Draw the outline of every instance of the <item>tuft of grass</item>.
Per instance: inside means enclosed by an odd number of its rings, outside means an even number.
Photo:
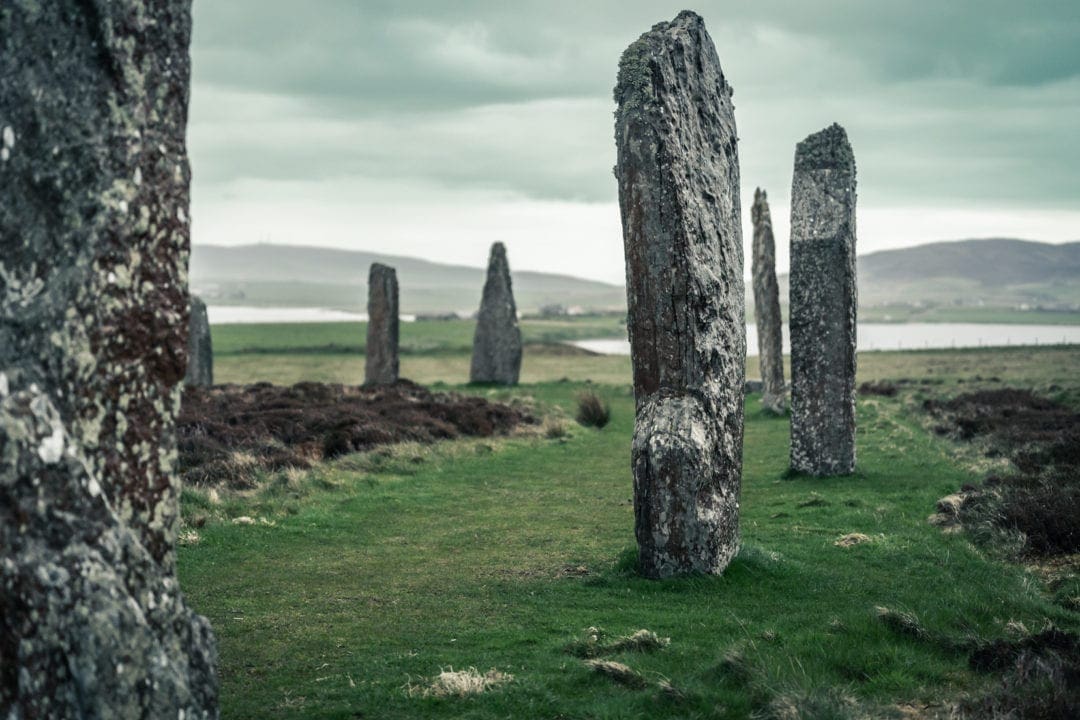
[[[610,404],[594,391],[588,390],[581,393],[578,397],[578,408],[576,418],[581,425],[588,427],[603,428],[610,422],[611,416]]]
[[[561,418],[548,418],[543,425],[543,434],[547,439],[554,440],[566,439],[571,436],[569,424]]]
[[[198,532],[192,529],[185,529],[180,531],[177,537],[177,542],[179,546],[187,547],[196,545],[201,541],[201,537]]]
[[[815,507],[822,507],[829,506],[831,503],[817,492],[811,492],[810,497],[796,504],[796,507],[800,508]]]
[[[920,622],[918,618],[912,613],[894,610],[883,606],[876,606],[875,612],[878,619],[889,630],[897,634],[921,640],[930,640],[930,635]]]
[[[835,688],[818,688],[809,690],[797,690],[778,693],[760,710],[753,715],[754,720],[852,720],[864,716],[859,713],[858,703],[848,694]]]
[[[868,535],[861,533],[847,533],[838,538],[833,544],[838,547],[846,548],[861,544],[873,542],[872,540]]]
[[[493,669],[481,674],[474,666],[456,672],[452,667],[429,679],[422,679],[419,684],[407,683],[405,690],[407,695],[411,697],[463,697],[481,694],[513,681],[513,676]]]
[[[629,635],[612,638],[601,628],[591,627],[585,630],[582,637],[567,644],[564,649],[566,653],[582,658],[593,658],[625,652],[634,652],[649,653],[665,648],[670,644],[670,638],[660,637],[653,631],[646,629],[640,629]]]
[[[596,673],[604,676],[616,683],[634,689],[644,689],[649,685],[648,680],[640,673],[625,664],[613,661],[600,659],[590,659],[584,661],[585,665]]]

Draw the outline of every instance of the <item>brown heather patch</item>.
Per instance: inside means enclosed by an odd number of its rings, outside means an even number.
[[[222,485],[241,490],[255,486],[258,471],[306,469],[318,462],[384,445],[408,442],[426,443],[462,437],[490,437],[509,433],[520,425],[537,423],[528,407],[511,405],[455,393],[435,393],[405,380],[392,386],[377,388],[307,382],[285,387],[262,383],[250,385],[222,385],[209,388],[186,387],[178,420],[179,470],[185,483],[193,485]]]

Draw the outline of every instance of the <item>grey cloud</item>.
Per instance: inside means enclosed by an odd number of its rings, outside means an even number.
[[[672,17],[682,5],[647,1],[447,2],[324,0],[304,5],[265,0],[196,3],[192,143],[197,182],[224,183],[236,178],[297,179],[360,175],[508,191],[532,197],[598,201],[613,200],[610,89],[619,52],[653,22]],[[794,142],[835,119],[849,127],[860,160],[861,196],[879,204],[960,199],[1073,204],[1080,195],[1080,149],[1074,139],[1080,109],[1080,3],[978,0],[869,3],[862,0],[815,1],[700,2],[734,88],[745,183],[787,186]]]

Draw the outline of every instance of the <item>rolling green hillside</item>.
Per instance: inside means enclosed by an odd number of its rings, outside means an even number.
[[[400,288],[402,313],[472,312],[477,309],[485,276],[484,268],[440,264],[408,257],[322,248],[260,244],[232,247],[197,245],[193,248],[190,275],[193,289],[212,304],[301,307],[325,307],[359,312],[366,308],[366,282],[371,262],[380,262],[396,267]],[[513,274],[514,291],[519,310],[530,312],[546,305],[578,306],[584,309],[599,310],[621,309],[625,304],[625,292],[622,287],[568,276],[516,270]]]
[[[880,321],[970,321],[1035,323],[1080,323],[1080,242],[1057,245],[1009,239],[986,239],[940,242],[859,256],[859,297],[862,319]],[[371,262],[383,262],[397,268],[403,313],[475,312],[484,279],[484,268],[441,264],[408,257],[322,248],[262,244],[232,247],[198,245],[192,250],[191,283],[194,290],[214,305],[236,305],[332,308],[359,312],[365,310],[367,273]],[[623,287],[557,274],[515,271],[512,278],[519,310],[528,314],[550,304],[596,311],[619,311],[626,307]],[[781,304],[787,306],[787,275],[780,276]],[[748,292],[748,312],[752,313],[752,293]]]

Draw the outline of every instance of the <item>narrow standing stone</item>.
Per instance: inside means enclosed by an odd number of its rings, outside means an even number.
[[[779,300],[779,293],[775,270],[775,244],[766,192],[758,188],[755,192],[755,200],[752,209],[752,220],[754,229],[752,270],[760,372],[763,384],[762,404],[767,411],[777,414],[784,414],[786,407],[786,397],[784,383],[782,338],[782,321]]]
[[[206,305],[199,297],[192,295],[190,299],[190,313],[188,343],[188,365],[184,381],[186,385],[201,386],[213,386],[213,359],[211,334]]]
[[[399,377],[399,295],[395,268],[374,262],[370,267],[368,285],[368,324],[367,329],[365,385],[391,385],[397,382]]]
[[[791,212],[790,322],[792,377],[791,466],[796,471],[819,476],[853,473],[855,465],[856,282],[856,173],[853,153],[844,129],[836,123],[799,143],[796,149]]]
[[[87,2],[59,0],[45,3],[5,3],[0,15],[0,397],[0,718],[217,718],[216,644],[207,622],[187,608],[176,579],[174,550],[178,527],[175,420],[186,363],[189,167],[184,143],[189,87],[190,0]]]
[[[618,184],[625,250],[630,334],[637,415],[632,450],[635,516],[640,571],[652,578],[688,572],[721,573],[738,550],[745,366],[744,288],[736,130],[730,90],[702,18],[686,10],[669,23],[661,23],[635,41],[622,55],[615,95]]]
[[[502,242],[495,242],[491,249],[488,268],[474,338],[470,375],[470,381],[476,383],[494,383],[506,385],[516,385],[519,379],[522,356],[522,344],[506,251]]]

